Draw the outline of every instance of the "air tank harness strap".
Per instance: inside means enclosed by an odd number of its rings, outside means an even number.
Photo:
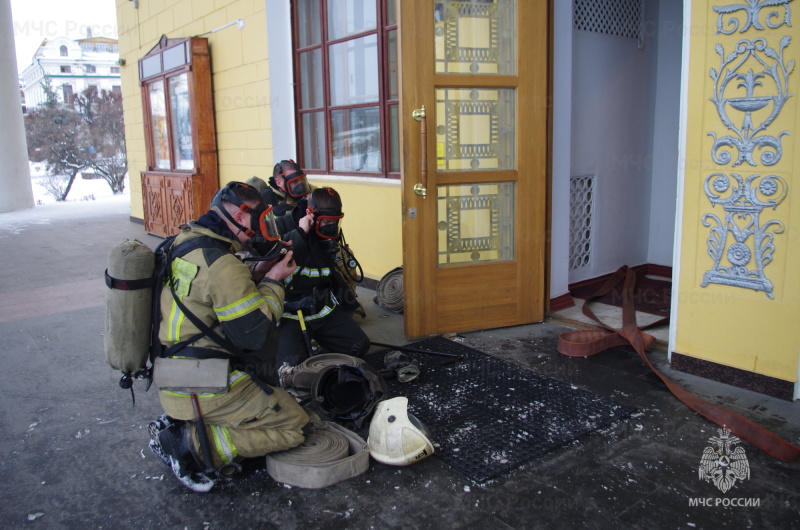
[[[105,276],[105,282],[108,287],[112,289],[125,290],[138,290],[153,287],[155,284],[155,280],[153,277],[131,280],[124,280],[111,277],[106,269],[104,274]]]

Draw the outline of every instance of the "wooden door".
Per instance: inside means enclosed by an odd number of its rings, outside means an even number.
[[[399,4],[402,152],[405,335],[411,337],[447,332],[495,328],[541,321],[545,312],[548,113],[549,2],[541,0],[402,0]]]

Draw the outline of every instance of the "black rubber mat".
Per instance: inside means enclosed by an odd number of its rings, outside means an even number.
[[[422,362],[422,376],[408,383],[388,382],[392,394],[408,397],[410,411],[428,427],[435,441],[435,456],[476,484],[482,484],[573,440],[628,416],[636,410],[563,382],[546,377],[453,341],[437,337],[406,345],[413,348],[461,355],[462,359],[448,362],[452,358],[414,353],[407,354]],[[383,354],[367,356],[367,362],[382,366]]]

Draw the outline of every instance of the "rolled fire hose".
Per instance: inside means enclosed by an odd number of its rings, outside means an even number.
[[[383,308],[396,313],[403,313],[404,308],[403,287],[403,271],[402,267],[398,267],[385,274],[376,287],[376,295],[373,300]]]
[[[332,422],[324,422],[324,427],[313,431],[302,444],[289,450],[266,455],[266,466],[268,474],[276,481],[304,488],[321,488],[364,473],[369,465],[369,453],[366,442],[356,434]]]
[[[307,359],[300,364],[291,368],[290,372],[285,374],[285,378],[283,383],[285,388],[294,388],[302,390],[310,390],[317,374],[323,369],[330,366],[339,366],[344,365],[356,367],[364,364],[364,360],[353,356],[337,353],[327,353],[314,356]]]

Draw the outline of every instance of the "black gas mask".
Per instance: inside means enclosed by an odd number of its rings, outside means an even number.
[[[211,206],[216,206],[221,213],[242,232],[244,232],[248,238],[244,244],[245,249],[249,252],[250,256],[246,257],[243,261],[263,261],[275,259],[286,253],[286,249],[281,241],[272,210],[272,206],[261,201],[256,207],[250,207],[241,200],[235,190],[242,188],[256,189],[245,184],[237,182],[231,182],[217,192],[211,202]],[[230,203],[238,207],[241,211],[250,214],[250,226],[246,227],[238,223],[225,208],[223,201]]]
[[[290,197],[297,198],[303,197],[308,194],[311,190],[310,186],[304,173],[296,163],[292,160],[282,160],[276,167],[274,172],[284,177],[284,185],[285,191]],[[283,166],[287,164],[291,165],[294,171],[290,173],[283,171]]]
[[[313,194],[308,201],[308,208],[314,213],[314,228],[316,235],[323,239],[334,240],[338,238],[341,230],[341,221],[345,214],[339,209],[322,209],[317,207],[313,199]]]

